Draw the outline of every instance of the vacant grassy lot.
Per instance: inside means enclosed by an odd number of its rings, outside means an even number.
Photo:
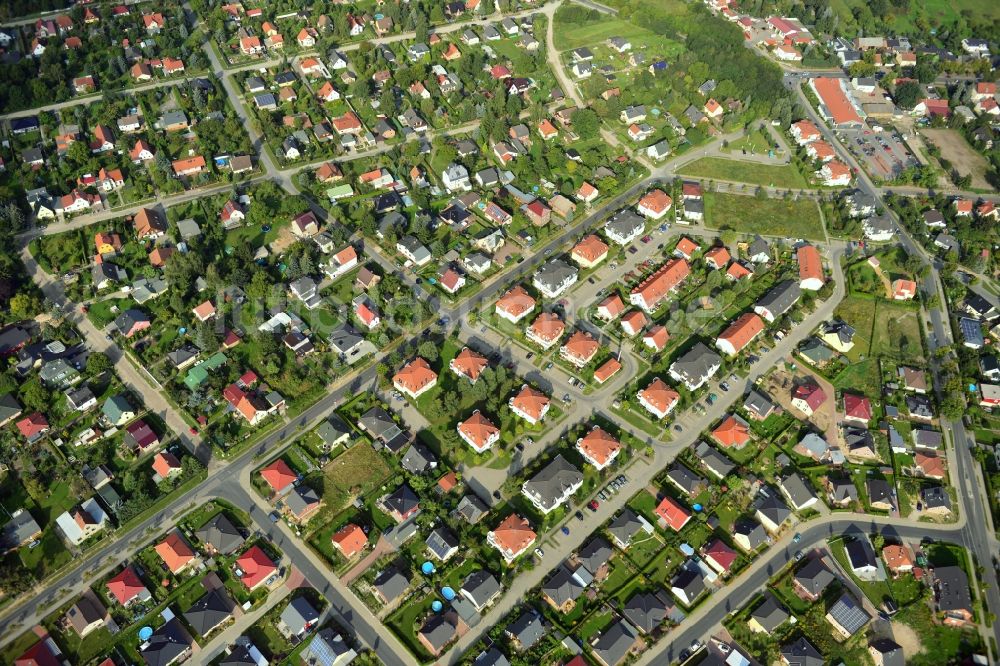
[[[801,199],[796,201],[779,199],[760,200],[755,197],[713,192],[708,192],[704,194],[706,227],[717,229],[732,229],[738,232],[815,240],[824,240],[825,236],[816,202],[806,199]]]
[[[746,162],[738,160],[713,157],[704,157],[679,168],[679,174],[700,177],[700,178],[730,181],[781,188],[805,188],[810,187],[803,176],[793,165],[769,165]]]
[[[930,129],[920,131],[924,137],[940,149],[942,158],[950,162],[953,168],[961,175],[972,175],[972,187],[978,189],[990,189],[990,185],[984,176],[989,165],[982,154],[974,150],[957,130],[949,129]]]
[[[921,364],[924,360],[924,355],[918,311],[889,302],[883,302],[878,305],[872,345],[872,354],[893,358],[901,362]]]
[[[339,456],[328,465],[324,471],[324,501],[332,512],[338,511],[349,503],[354,497],[363,495],[378,487],[387,480],[392,471],[379,454],[370,446],[364,443],[360,443]]]
[[[871,397],[878,397],[881,393],[881,383],[878,363],[876,359],[865,359],[867,360],[852,363],[844,367],[834,378],[832,382],[835,388],[846,390],[857,390]]]
[[[560,15],[565,13],[561,10],[555,14],[554,37],[555,47],[561,51],[602,43],[612,36],[618,36],[632,40],[655,37],[653,32],[625,20],[609,17],[603,20],[583,24],[567,23]]]

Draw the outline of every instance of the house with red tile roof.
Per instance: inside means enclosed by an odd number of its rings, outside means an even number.
[[[530,548],[535,541],[537,536],[527,520],[515,514],[511,514],[495,528],[487,534],[487,543],[498,550],[507,562],[511,562]]]
[[[463,347],[461,351],[450,361],[449,366],[453,373],[459,376],[467,379],[474,384],[478,379],[481,374],[488,366],[488,360],[478,353],[468,347]]]
[[[683,259],[671,259],[664,264],[655,272],[631,290],[629,297],[630,303],[639,307],[647,313],[651,313],[659,307],[665,298],[678,288],[690,274],[690,265]]]
[[[641,332],[644,327],[648,324],[648,319],[644,313],[638,310],[632,310],[621,318],[620,323],[622,329],[625,334],[630,337],[634,336]]]
[[[762,318],[753,312],[747,312],[732,322],[717,339],[715,346],[726,355],[734,356],[744,349],[751,342],[765,330],[765,324]]]
[[[904,279],[895,279],[892,283],[893,300],[911,300],[915,297],[917,285],[915,281]]]
[[[912,553],[907,545],[890,544],[883,547],[882,554],[887,569],[895,576],[913,571],[914,563]]]
[[[810,416],[826,401],[827,396],[821,387],[812,381],[799,384],[792,390],[791,401],[792,406],[804,413],[806,416]]]
[[[127,607],[133,603],[145,601],[151,599],[151,594],[142,581],[133,566],[128,566],[115,576],[108,580],[106,584],[108,592],[120,605]]]
[[[240,579],[250,592],[262,586],[273,574],[277,573],[276,565],[260,546],[255,544],[238,558],[235,562],[235,567],[244,573]]]
[[[508,291],[496,302],[495,309],[495,313],[499,316],[515,324],[519,322],[532,311],[533,311],[536,305],[536,301],[521,285],[517,285]]]
[[[16,422],[16,426],[22,436],[26,438],[29,442],[34,442],[44,434],[50,428],[46,417],[39,412],[36,412]]]
[[[164,540],[154,546],[156,552],[171,572],[176,575],[195,562],[195,553],[176,529],[168,534]]]
[[[821,257],[819,251],[815,246],[806,244],[799,247],[796,253],[799,269],[800,289],[816,291],[822,288],[825,283]]]
[[[478,453],[482,453],[488,450],[500,440],[500,430],[491,421],[481,414],[479,410],[475,410],[468,418],[458,424],[457,430],[460,437],[464,441]]]
[[[705,560],[713,570],[720,575],[727,575],[730,571],[738,556],[738,554],[722,540],[716,537],[707,545],[703,549],[703,555]]]
[[[747,277],[753,276],[753,272],[741,263],[738,260],[729,265],[726,272],[726,279],[734,282]]]
[[[558,136],[558,131],[549,119],[542,119],[538,125],[538,132],[542,139],[547,141]]]
[[[847,80],[833,77],[816,77],[809,80],[809,85],[822,103],[822,111],[833,126],[838,128],[851,127],[859,127],[864,124],[855,104],[847,91]]]
[[[279,458],[272,463],[261,470],[260,474],[275,495],[283,495],[291,491],[298,476],[284,460]]]
[[[637,207],[637,212],[648,218],[655,220],[661,219],[670,209],[672,205],[672,198],[661,189],[654,189],[643,196],[639,201]]]
[[[622,364],[614,358],[610,358],[598,368],[594,371],[594,378],[599,385],[603,384],[622,369]]]
[[[509,405],[513,413],[534,425],[542,421],[548,412],[550,405],[549,397],[525,383],[514,397],[510,398]]]
[[[160,481],[168,479],[181,472],[181,464],[175,455],[167,451],[161,451],[156,454],[152,462],[152,468],[154,472],[154,482],[159,483]]]
[[[600,344],[588,331],[578,330],[560,347],[560,357],[567,361],[578,368],[582,368],[592,361],[600,349]]]
[[[871,403],[867,397],[851,393],[844,393],[843,400],[845,415],[845,420],[853,421],[866,426],[873,416]]]
[[[579,265],[584,268],[593,268],[606,258],[610,247],[596,234],[590,234],[575,245],[571,252],[571,258]]]
[[[576,199],[585,203],[590,203],[600,196],[599,190],[588,182],[584,181],[575,194]]]
[[[598,426],[594,426],[584,437],[577,439],[576,446],[577,451],[592,465],[598,470],[602,470],[611,464],[621,451],[621,443],[614,437]]]
[[[449,267],[445,271],[440,277],[438,281],[442,288],[447,292],[451,294],[457,293],[466,283],[466,278],[460,273],[454,269]]]
[[[656,508],[655,512],[659,519],[660,525],[664,528],[668,527],[678,533],[691,519],[691,514],[681,505],[677,501],[666,495]]]
[[[657,376],[647,387],[638,392],[637,396],[640,404],[658,419],[663,419],[675,408],[679,400],[679,393]]]
[[[596,310],[596,316],[601,319],[609,322],[619,317],[625,310],[625,305],[621,298],[617,293],[613,293],[599,303]]]
[[[707,251],[704,256],[705,262],[711,269],[720,269],[726,267],[732,257],[726,247],[722,246],[714,246]]]
[[[656,352],[662,351],[669,340],[669,334],[666,328],[662,325],[655,325],[647,330],[643,335],[642,340],[643,344],[648,348]]]
[[[751,441],[750,425],[740,416],[733,414],[729,414],[712,432],[713,438],[723,447],[736,449],[741,448]]]
[[[841,162],[833,159],[832,161],[825,163],[818,173],[823,180],[823,184],[829,186],[844,186],[849,185],[852,179],[851,169]]]
[[[355,315],[368,329],[372,330],[376,328],[380,325],[380,318],[376,310],[364,299],[359,299],[355,304]]]
[[[355,524],[349,523],[336,532],[331,537],[332,546],[338,550],[346,559],[351,559],[363,551],[367,546],[368,542],[368,538],[362,528]]]
[[[821,134],[815,124],[807,120],[801,120],[792,124],[790,128],[790,132],[798,144],[802,146],[821,138]]]
[[[710,98],[705,104],[703,108],[704,113],[709,117],[714,119],[724,114],[724,108],[714,99]]]
[[[674,249],[674,255],[690,261],[694,254],[700,250],[700,245],[699,245],[689,238],[685,236],[680,239]]]
[[[396,373],[393,378],[393,384],[396,389],[414,399],[436,386],[438,376],[430,367],[429,363],[421,357],[416,357]]]
[[[544,349],[549,349],[559,341],[565,331],[565,324],[556,313],[544,312],[538,315],[526,331],[526,337],[530,340]]]
[[[946,467],[944,459],[936,455],[930,455],[917,451],[914,456],[915,466],[919,471],[923,477],[940,480],[944,478],[946,473]]]

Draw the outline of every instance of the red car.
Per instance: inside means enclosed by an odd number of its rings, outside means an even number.
[[[190,434],[195,435],[199,434],[198,433],[198,429],[192,426],[189,429]]]
[[[648,235],[641,237],[641,241],[644,243],[649,243],[651,240],[651,236]]]
[[[599,502],[595,499],[596,500],[591,500],[588,504],[588,508],[593,511],[596,511],[599,505]]]

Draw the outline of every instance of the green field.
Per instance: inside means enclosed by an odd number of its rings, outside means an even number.
[[[732,159],[713,157],[704,157],[683,166],[678,170],[679,174],[709,179],[731,181],[771,187],[802,189],[809,187],[804,176],[793,165],[772,165],[753,163]]]
[[[837,307],[833,314],[856,329],[855,346],[846,354],[853,362],[870,355],[892,358],[900,362],[919,364],[924,361],[924,355],[918,311],[903,305],[861,296],[847,296]]]
[[[391,470],[379,454],[370,446],[364,443],[359,443],[336,458],[324,469],[324,499],[328,509],[334,513],[344,507],[353,497],[362,496],[382,484],[391,475]]]
[[[610,17],[602,21],[584,24],[569,24],[560,20],[560,11],[555,15],[554,37],[555,47],[561,51],[573,49],[583,46],[601,43],[613,36],[619,36],[629,39],[638,39],[653,36],[652,32],[630,22]]]
[[[704,196],[706,227],[714,229],[731,229],[739,232],[784,237],[824,240],[825,236],[817,205],[813,200],[803,199],[796,201],[777,199],[760,200],[755,197],[713,192],[706,192]]]

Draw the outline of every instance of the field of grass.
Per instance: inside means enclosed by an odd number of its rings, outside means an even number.
[[[894,358],[900,362],[920,364],[925,360],[918,311],[907,307],[887,302],[879,303],[875,324],[872,348],[872,353]]]
[[[761,200],[754,197],[714,192],[708,192],[704,195],[706,227],[716,229],[731,229],[739,232],[815,240],[824,240],[825,236],[817,205],[814,201],[806,199],[795,201],[779,199],[771,199]]]
[[[853,362],[869,355],[872,347],[872,332],[877,304],[874,299],[854,296],[848,296],[838,304],[834,312],[834,316],[846,322],[855,329],[854,346],[846,355]]]
[[[852,363],[846,366],[834,377],[832,382],[835,388],[857,390],[871,397],[878,397],[881,393],[881,381],[878,363],[876,359],[865,359],[867,360]]]
[[[602,43],[612,36],[618,36],[633,40],[651,37],[655,34],[640,26],[621,19],[608,17],[599,21],[583,24],[570,24],[560,19],[560,11],[555,14],[554,37],[555,46],[558,50],[563,51]]]
[[[360,443],[339,456],[328,465],[324,471],[324,500],[329,510],[336,512],[345,506],[353,497],[363,495],[380,486],[391,475],[391,470],[381,456],[370,445]]]
[[[708,179],[732,181],[756,185],[784,188],[804,189],[808,187],[805,177],[793,165],[768,165],[715,157],[705,157],[685,165],[678,170],[680,174]]]

